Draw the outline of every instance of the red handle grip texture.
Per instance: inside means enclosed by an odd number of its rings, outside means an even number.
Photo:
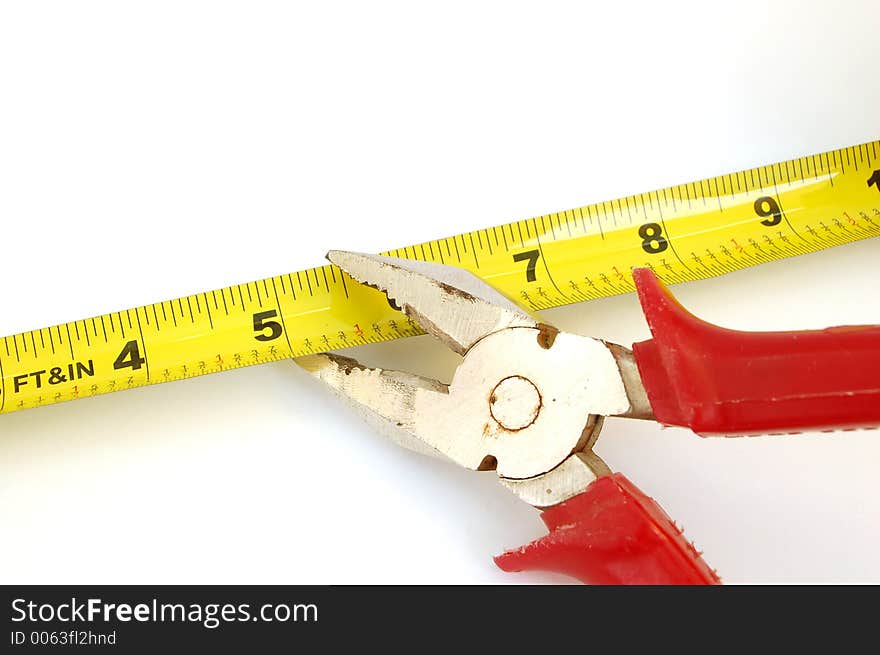
[[[634,344],[633,348],[638,368],[656,419],[663,424],[688,427],[700,435],[730,435],[767,434],[880,426],[880,326],[835,327],[823,330],[783,332],[743,332],[720,328],[700,320],[685,310],[649,269],[634,269],[633,277],[653,339]]]
[[[590,484],[583,493],[543,512],[542,518],[550,531],[548,535],[516,550],[509,551],[495,558],[496,563],[503,571],[543,570],[568,574],[588,584],[685,585],[719,584],[719,578],[655,501],[644,494],[620,473],[601,477]]]

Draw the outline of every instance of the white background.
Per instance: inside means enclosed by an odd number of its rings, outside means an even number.
[[[6,334],[318,265],[329,247],[377,251],[880,137],[880,16],[875,1],[829,2],[796,2],[408,3],[52,2],[0,4],[0,333]],[[548,574],[509,575],[496,570],[490,556],[545,533],[536,512],[497,485],[492,476],[458,469],[386,444],[295,367],[283,362],[0,417],[0,583],[158,583],[557,582],[565,578]],[[878,432],[712,441],[649,424],[609,421],[596,451],[660,501],[728,582],[880,582],[880,493]],[[880,322],[880,243],[874,240],[673,288],[686,306],[710,321],[743,329],[786,329]],[[626,343],[649,336],[633,295],[546,312],[559,327]],[[358,351],[359,358],[446,376],[455,360],[434,342],[421,338]]]

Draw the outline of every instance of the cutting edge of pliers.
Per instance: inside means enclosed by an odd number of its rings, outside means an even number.
[[[718,577],[661,507],[620,473],[614,473],[592,450],[606,417],[649,419],[667,425],[687,427],[702,436],[731,436],[872,427],[880,426],[880,327],[865,326],[794,332],[742,332],[718,328],[684,311],[650,268],[633,269],[633,279],[653,337],[628,348],[598,339],[564,332],[533,315],[469,272],[456,267],[342,251],[330,251],[328,259],[356,281],[380,290],[420,327],[463,357],[449,384],[402,371],[367,367],[350,358],[328,353],[297,358],[297,363],[349,402],[374,426],[400,445],[425,454],[443,457],[472,470],[495,470],[503,486],[539,510],[550,531],[544,538],[495,558],[503,570],[543,569],[562,572],[591,583],[684,584],[718,583]]]

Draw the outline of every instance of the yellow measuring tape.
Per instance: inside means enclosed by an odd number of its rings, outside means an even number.
[[[671,283],[699,279],[880,234],[880,140],[864,144],[480,230],[383,253],[393,256],[449,264],[468,269],[522,304],[536,310],[633,291],[630,269],[638,265],[652,267],[664,281]],[[297,356],[418,334],[417,326],[391,307],[381,293],[353,282],[334,267],[328,265],[5,337],[0,348],[0,413]]]

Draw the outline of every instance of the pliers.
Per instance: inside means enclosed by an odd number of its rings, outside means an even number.
[[[563,332],[534,316],[469,272],[450,266],[333,250],[327,258],[355,280],[384,292],[393,305],[463,358],[449,384],[404,372],[365,367],[353,359],[329,353],[297,358],[297,363],[360,410],[366,418],[399,444],[422,453],[439,456],[476,471],[494,470],[503,486],[539,510],[550,533],[529,544],[494,558],[504,571],[551,570],[594,584],[718,584],[720,579],[659,505],[620,473],[614,473],[592,450],[606,417],[655,420],[666,426],[685,426],[701,436],[734,436],[877,427],[880,423],[880,326],[841,327],[799,332],[741,332],[715,327],[683,310],[650,268],[633,269],[632,277],[653,338],[627,348],[598,339]]]

